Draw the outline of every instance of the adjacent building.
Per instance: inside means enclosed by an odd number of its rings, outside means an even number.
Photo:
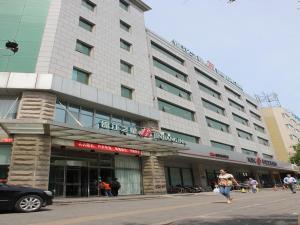
[[[289,159],[295,152],[294,146],[298,144],[300,140],[300,119],[295,115],[282,107],[267,107],[261,109],[262,114],[265,121],[270,134],[271,139],[273,143],[273,146],[276,157],[280,160],[285,162],[289,162]]]
[[[209,186],[216,181],[217,173],[220,168],[228,169],[242,182],[249,177],[254,177],[266,186],[271,186],[276,182],[280,182],[282,173],[294,171],[290,164],[278,161],[274,153],[268,131],[256,100],[243,91],[241,86],[217,69],[210,62],[206,62],[187,48],[175,41],[170,42],[165,40],[145,27],[144,13],[151,8],[140,0],[42,0],[37,4],[33,1],[6,0],[1,2],[0,15],[7,20],[1,20],[0,29],[4,31],[0,40],[15,39],[20,45],[20,51],[14,56],[2,58],[0,66],[0,176],[11,183],[46,188],[54,191],[56,196],[90,196],[98,194],[97,183],[99,179],[109,180],[113,177],[118,177],[122,185],[121,194],[142,194],[165,193],[174,185],[194,185]]]

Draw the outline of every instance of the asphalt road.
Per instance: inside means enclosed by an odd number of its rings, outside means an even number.
[[[226,204],[225,200],[222,196],[211,193],[207,193],[185,196],[178,196],[168,195],[162,198],[152,199],[142,199],[98,202],[80,203],[64,205],[53,205],[39,212],[26,214],[3,212],[0,213],[0,225],[101,225],[195,225],[280,225],[297,225],[300,211],[300,193],[293,194],[288,191],[269,191],[262,191],[256,194],[248,193],[233,193],[234,200],[233,204]]]

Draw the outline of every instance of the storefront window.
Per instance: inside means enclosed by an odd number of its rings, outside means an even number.
[[[9,145],[0,145],[0,179],[7,179],[9,167],[11,156],[11,146]]]
[[[183,183],[184,186],[193,186],[193,181],[192,170],[190,169],[182,169],[182,173]]]
[[[178,185],[182,185],[181,175],[180,170],[180,168],[170,168],[170,177],[171,185],[174,186]]]

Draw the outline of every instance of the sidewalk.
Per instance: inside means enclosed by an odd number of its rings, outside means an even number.
[[[216,195],[212,192],[202,192],[200,193],[183,193],[173,194],[153,195],[131,195],[127,196],[109,197],[87,197],[67,198],[54,198],[53,203],[53,204],[58,205],[66,205],[76,203],[76,204],[80,203],[101,202],[122,201],[128,201],[141,200],[154,199],[171,198],[181,196],[195,196],[200,195],[207,196]]]

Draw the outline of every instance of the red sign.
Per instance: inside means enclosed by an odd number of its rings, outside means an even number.
[[[13,142],[13,138],[2,138],[4,139],[0,139],[0,143],[12,143]]]
[[[117,153],[129,154],[136,155],[141,155],[141,151],[140,150],[125,148],[113,146],[105,145],[101,144],[84,142],[78,141],[74,141],[74,147],[87,149],[91,149],[97,151],[103,151]]]
[[[261,165],[262,161],[260,157],[257,157],[256,159],[256,163],[257,165]]]
[[[218,154],[219,153],[210,152],[209,155],[211,157],[218,158],[229,159],[229,156],[228,155]]]
[[[215,68],[214,64],[209,61],[207,61],[207,64],[206,64],[208,68],[210,68],[212,70],[216,69]]]
[[[152,130],[149,128],[143,128],[139,133],[140,136],[143,137],[147,138],[151,137],[152,133]]]

